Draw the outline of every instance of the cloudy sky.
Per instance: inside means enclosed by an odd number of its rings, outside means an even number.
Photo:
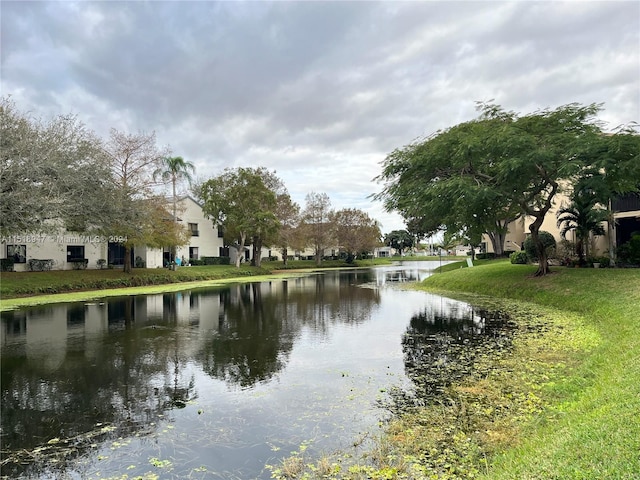
[[[334,208],[357,207],[381,221],[383,233],[403,227],[402,220],[368,198],[382,187],[372,179],[380,173],[380,163],[391,151],[420,137],[476,117],[475,102],[493,100],[507,109],[522,113],[572,103],[605,103],[601,118],[612,129],[620,124],[640,120],[640,1],[536,2],[532,1],[312,2],[157,2],[15,2],[1,1],[1,93],[12,97],[18,108],[42,118],[71,113],[106,139],[111,127],[133,133],[156,131],[159,145],[170,145],[174,153],[194,163],[202,179],[220,173],[224,167],[263,166],[276,171],[295,200],[303,206],[306,193],[327,192]]]

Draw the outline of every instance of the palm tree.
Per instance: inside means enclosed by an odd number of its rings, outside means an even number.
[[[562,237],[566,239],[566,235],[571,231],[575,232],[576,243],[575,248],[581,265],[585,263],[585,254],[589,256],[589,239],[590,235],[605,235],[605,230],[601,223],[608,219],[607,210],[602,208],[595,207],[593,199],[586,194],[577,193],[569,206],[562,206],[557,213],[557,226],[561,228],[560,233]]]
[[[177,205],[176,186],[179,180],[186,180],[190,185],[193,179],[191,174],[195,172],[195,166],[190,162],[186,161],[180,156],[174,157],[163,157],[161,167],[154,172],[154,177],[158,178],[159,177],[165,182],[170,181],[172,185],[173,211],[173,219],[177,224]],[[172,246],[171,250],[172,260],[175,260],[175,246]]]

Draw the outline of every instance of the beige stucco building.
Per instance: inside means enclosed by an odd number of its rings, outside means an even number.
[[[610,229],[606,222],[603,224],[606,234],[602,236],[592,237],[590,241],[590,254],[595,256],[608,255],[610,246],[614,248],[628,241],[634,232],[640,232],[640,194],[628,194],[612,199],[610,207],[616,224]],[[509,224],[504,247],[505,251],[516,251],[520,250],[525,239],[529,233],[529,227],[534,220],[532,217],[523,217]],[[553,206],[546,216],[540,230],[549,232],[554,235],[558,246],[564,240],[561,236],[557,221],[556,213],[561,206],[569,203],[569,198],[563,194],[557,194]],[[483,241],[486,245],[487,252],[492,253],[493,249],[490,241],[485,234]],[[566,240],[575,242],[575,232],[568,232]]]

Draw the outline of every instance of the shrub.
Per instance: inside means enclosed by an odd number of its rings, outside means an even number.
[[[52,259],[32,259],[28,261],[28,267],[30,271],[48,271],[52,269],[54,262]]]
[[[145,268],[146,264],[146,263],[140,256],[136,256],[134,264],[135,269],[136,268]]]
[[[14,269],[14,264],[15,262],[13,258],[3,258],[5,259],[0,259],[0,271],[8,272],[9,271],[13,271]]]
[[[528,262],[528,256],[526,252],[522,251],[518,251],[510,254],[509,259],[510,257],[510,262],[513,264],[527,264]]]
[[[479,253],[476,255],[476,259],[478,260],[491,259],[495,259],[496,257],[495,253]]]
[[[538,235],[544,246],[546,250],[548,258],[552,256],[555,249],[556,243],[555,237],[550,233],[546,231],[539,231]],[[538,260],[536,248],[530,235],[524,240],[523,248],[530,260],[534,261]]]
[[[223,257],[225,256],[217,257],[209,257],[205,256],[201,258],[201,261],[203,261],[202,265],[229,265],[230,263],[230,257]]]
[[[594,263],[598,263],[600,264],[600,268],[605,268],[610,266],[610,261],[609,257],[605,256],[599,256],[595,257],[590,257],[587,259],[587,263],[592,267]]]
[[[96,266],[100,269],[104,269],[106,265],[106,260],[101,258],[96,261]]]
[[[79,259],[77,260],[70,260],[69,263],[71,263],[74,270],[77,270],[86,269],[88,264],[88,259]]]
[[[556,255],[561,259],[567,259],[567,258],[571,259],[576,256],[576,248],[575,243],[569,240],[565,239],[561,239],[560,243],[556,245]]]
[[[640,233],[634,232],[630,240],[622,245],[617,249],[617,253],[620,264],[633,265],[640,265]]]

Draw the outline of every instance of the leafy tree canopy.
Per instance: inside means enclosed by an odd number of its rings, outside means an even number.
[[[385,235],[384,241],[385,245],[389,246],[397,250],[400,255],[402,255],[403,249],[414,247],[414,236],[410,234],[407,230],[395,230]]]
[[[135,245],[163,246],[184,244],[188,238],[175,223],[170,213],[169,204],[165,197],[156,193],[157,182],[155,173],[161,166],[168,153],[168,149],[157,147],[155,133],[142,133],[132,134],[112,129],[104,150],[111,173],[113,195],[110,204],[102,213],[100,220],[101,227],[105,235],[120,235],[126,237],[124,263],[124,272],[131,272],[130,250]],[[166,228],[168,223],[173,225],[168,231]]]
[[[314,250],[316,264],[320,266],[324,250],[328,247],[335,241],[332,226],[330,222],[330,215],[332,211],[330,197],[325,193],[311,192],[305,197],[306,203],[301,216],[301,224],[299,228],[306,245],[311,245]]]
[[[95,221],[112,201],[109,192],[111,175],[99,139],[73,116],[59,116],[47,122],[33,118],[17,110],[10,98],[1,98],[0,103],[0,232],[2,236],[30,233],[48,233],[59,229],[61,224],[79,232],[87,232],[95,226]]]
[[[263,173],[261,169],[239,167],[234,169],[227,168],[221,174],[206,181],[200,186],[200,197],[203,201],[203,212],[221,225],[225,233],[225,240],[239,251],[236,257],[236,266],[239,267],[241,255],[247,240],[256,235],[262,235],[268,232],[277,231],[279,224],[275,213],[276,209],[276,195],[265,183]]]
[[[286,266],[288,262],[288,251],[290,247],[294,248],[299,247],[302,243],[299,238],[298,226],[300,221],[300,207],[297,203],[293,201],[288,193],[279,193],[276,198],[276,216],[281,226],[278,235],[273,244],[280,248],[282,253],[284,264]]]
[[[440,229],[458,231],[481,231],[490,234],[496,253],[501,253],[508,223],[525,214],[533,220],[529,227],[533,242],[538,248],[539,263],[538,276],[548,273],[548,264],[544,246],[538,238],[538,233],[546,215],[553,205],[556,194],[562,191],[563,185],[577,182],[588,173],[594,178],[610,167],[611,175],[609,185],[627,189],[635,188],[625,179],[629,172],[637,172],[637,137],[628,131],[621,135],[604,136],[595,117],[602,107],[597,104],[586,105],[570,104],[551,110],[544,110],[521,116],[493,104],[478,104],[481,115],[475,120],[463,123],[394,151],[383,161],[383,172],[377,179],[385,184],[383,190],[375,198],[383,200],[386,210],[397,210],[416,233],[432,233]]]
[[[379,223],[375,220],[371,219],[367,213],[361,210],[352,208],[347,208],[331,212],[329,218],[334,230],[336,240],[341,250],[346,253],[349,259],[357,258],[358,254],[372,252],[380,243],[381,235]]]

